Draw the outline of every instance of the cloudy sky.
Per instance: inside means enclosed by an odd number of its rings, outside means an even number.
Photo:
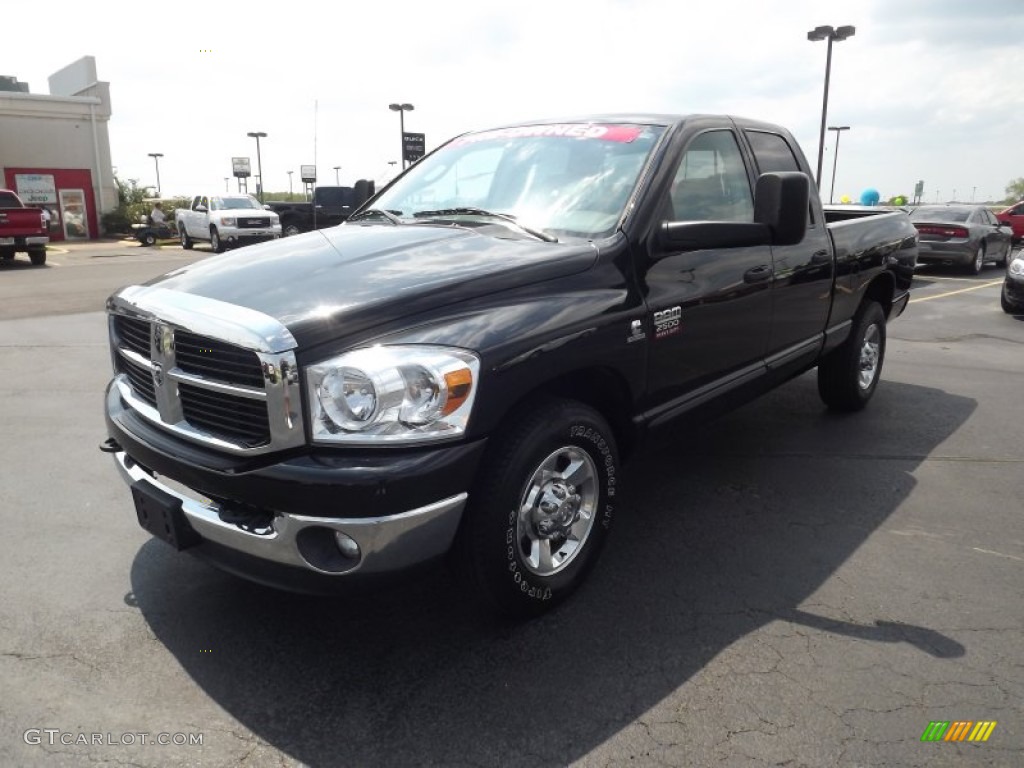
[[[835,183],[835,200],[875,186],[884,197],[911,192],[918,179],[925,182],[925,201],[1002,199],[1007,182],[1024,175],[1024,92],[1015,79],[1024,66],[1024,0],[862,0],[842,3],[819,0],[721,0],[699,4],[671,0],[519,0],[513,4],[460,0],[373,2],[279,2],[141,3],[50,0],[44,4],[12,3],[2,11],[6,29],[35,31],[2,36],[0,72],[28,82],[32,93],[48,93],[47,76],[84,55],[95,56],[100,79],[111,83],[113,114],[110,127],[113,162],[121,177],[156,184],[151,152],[163,152],[160,168],[164,196],[223,189],[232,156],[250,156],[256,171],[255,142],[245,133],[259,130],[266,190],[287,190],[290,169],[298,192],[299,165],[316,163],[320,182],[333,185],[337,165],[342,185],[361,177],[383,179],[399,155],[399,118],[386,107],[392,101],[413,103],[415,111],[406,114],[406,130],[425,133],[428,151],[462,131],[535,118],[614,112],[728,113],[778,122],[795,132],[813,166],[816,162],[827,44],[807,42],[806,32],[817,25],[855,25],[856,36],[833,46],[828,124],[852,126],[842,137]],[[825,197],[831,180],[835,133],[827,133],[825,153]]]

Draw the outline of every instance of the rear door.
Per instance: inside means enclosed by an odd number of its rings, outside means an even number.
[[[317,228],[324,228],[338,225],[345,221],[353,210],[353,189],[348,187],[324,187],[316,189],[317,199],[315,205],[316,222]]]
[[[763,358],[769,335],[771,307],[771,254],[768,246],[662,251],[643,268],[640,276],[650,312],[649,367],[650,417],[680,412],[706,398],[760,376],[764,372]],[[660,219],[672,221],[726,221],[753,222],[753,200],[750,172],[734,129],[730,126],[691,132],[678,156],[672,181],[658,202]]]
[[[808,213],[808,229],[803,242],[790,246],[773,246],[772,303],[771,335],[768,343],[767,360],[771,367],[799,362],[817,354],[823,341],[823,334],[830,312],[835,265],[831,245],[820,208],[812,200]],[[761,128],[743,131],[753,151],[758,173],[785,171],[805,172],[806,162],[787,136]]]

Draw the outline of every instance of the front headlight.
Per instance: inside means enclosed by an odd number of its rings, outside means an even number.
[[[1009,264],[1009,273],[1016,276],[1024,276],[1024,258],[1017,257]]]
[[[237,218],[235,217],[221,217],[221,226],[227,226],[231,227],[236,226]]]
[[[479,359],[472,353],[459,349],[430,346],[397,345],[372,347],[352,351],[308,367],[306,374],[314,442],[367,444],[423,442],[455,437],[465,433],[473,403],[479,374]]]

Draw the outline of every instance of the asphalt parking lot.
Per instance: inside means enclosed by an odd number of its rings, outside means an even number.
[[[100,396],[110,374],[102,302],[110,291],[206,256],[209,252],[105,243],[52,252],[47,267],[0,263],[0,346],[7,366],[0,388],[0,518],[5,532],[0,541],[0,765],[309,766],[1019,766],[1024,745],[1024,558],[1023,321],[998,307],[1002,270],[990,266],[977,278],[935,269],[919,273],[907,313],[890,326],[883,382],[868,410],[853,416],[831,416],[818,401],[813,372],[701,430],[660,433],[625,468],[627,495],[609,547],[585,588],[557,611],[529,624],[505,626],[473,613],[461,588],[442,571],[361,600],[293,596],[235,580],[152,540],[137,526],[129,492],[97,445],[105,438]],[[996,721],[987,742],[921,742],[931,721]]]

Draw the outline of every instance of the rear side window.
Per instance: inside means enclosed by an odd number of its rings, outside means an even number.
[[[794,152],[785,138],[780,135],[758,131],[747,131],[746,136],[752,147],[757,165],[760,173],[802,171]],[[808,215],[809,226],[814,226],[813,206],[809,206]]]
[[[7,192],[0,192],[0,208],[17,208],[21,207],[18,198],[13,193]]]

